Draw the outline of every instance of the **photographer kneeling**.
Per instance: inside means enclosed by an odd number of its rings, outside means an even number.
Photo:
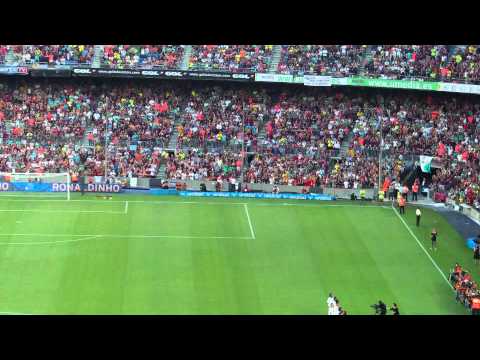
[[[385,304],[380,300],[379,300],[378,304],[374,304],[370,306],[375,309],[375,315],[386,315],[387,311],[387,308]]]

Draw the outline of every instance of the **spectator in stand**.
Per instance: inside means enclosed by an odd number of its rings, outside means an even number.
[[[283,73],[314,74],[331,75],[339,75],[346,76],[358,74],[358,70],[364,55],[365,46],[351,45],[283,45],[281,59],[278,68],[278,72]]]
[[[233,72],[266,72],[271,59],[272,53],[273,45],[193,45],[189,64],[189,68],[193,69],[210,70],[221,70]]]
[[[204,152],[197,149],[193,149],[186,152],[181,150],[176,152],[175,156],[170,158],[167,162],[166,176],[171,179],[192,180],[201,180],[222,181],[232,178],[238,178],[241,173],[241,169],[243,161],[241,154],[234,153],[226,151],[222,153],[214,153]]]
[[[3,50],[6,58],[8,51],[10,55],[12,63],[20,65],[33,65],[37,64],[60,65],[87,64],[91,63],[94,53],[94,45],[11,45],[7,45],[5,50]],[[2,45],[0,45],[0,54],[2,51]]]
[[[230,85],[213,86],[160,84],[120,82],[98,86],[88,81],[26,81],[13,79],[0,84],[0,127],[4,169],[11,169],[18,160],[22,168],[38,167],[38,158],[49,160],[41,166],[50,169],[76,169],[84,142],[89,144],[85,157],[87,175],[139,176],[157,176],[161,164],[170,163],[169,177],[177,178],[204,177],[218,178],[241,177],[243,167],[243,182],[309,186],[334,186],[352,189],[375,187],[378,177],[378,149],[383,139],[382,175],[399,180],[412,154],[434,155],[444,165],[432,174],[431,190],[448,193],[450,198],[477,207],[479,203],[480,106],[467,97],[449,97],[404,93],[359,92],[334,89],[271,90]],[[184,158],[169,159],[165,150],[174,132],[178,134],[176,155],[184,153]],[[215,164],[219,160],[234,168],[220,171]],[[349,137],[348,149],[340,155],[340,147]],[[333,155],[339,156],[338,160],[330,161]],[[174,118],[179,126],[174,129]],[[245,153],[254,153],[248,159]]]
[[[428,78],[428,80],[437,80],[440,76],[440,69],[447,64],[448,50],[447,46],[441,45],[377,45],[372,48],[371,61],[365,67],[370,76],[379,76],[385,78],[401,79],[404,78]]]
[[[184,45],[105,45],[103,48],[103,64],[112,68],[120,68],[141,66],[144,67],[158,67],[170,69],[175,69],[179,66],[184,54]]]

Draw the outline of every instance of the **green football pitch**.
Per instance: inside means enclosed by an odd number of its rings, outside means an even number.
[[[403,314],[468,314],[467,310],[455,302],[453,292],[447,280],[449,270],[457,261],[473,272],[477,280],[479,273],[462,238],[440,215],[424,208],[421,227],[416,228],[413,208],[408,208],[403,220],[387,203],[381,206],[348,202],[323,202],[282,200],[166,197],[158,196],[114,195],[110,201],[91,195],[73,195],[71,201],[49,197],[1,196],[0,201],[0,314],[327,314],[327,294],[333,291],[349,314],[373,314],[370,305],[381,299],[389,305],[395,301]],[[430,250],[429,234],[433,226],[439,231],[438,251]]]

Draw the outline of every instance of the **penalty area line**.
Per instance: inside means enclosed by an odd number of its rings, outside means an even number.
[[[46,210],[37,209],[39,210],[19,209],[0,209],[0,212],[19,212],[40,213],[90,213],[94,213],[115,214],[123,214],[126,212],[116,211],[93,210],[52,210],[44,209]]]
[[[38,315],[36,314],[25,313],[15,312],[6,312],[0,311],[0,315]]]
[[[137,239],[153,239],[157,238],[188,239],[251,239],[251,237],[223,236],[212,236],[170,235],[121,235],[113,234],[93,235],[53,234],[19,234],[0,234],[0,236],[16,237],[14,236],[23,237],[27,237],[29,236],[37,238],[42,237],[71,237],[74,239],[64,240],[48,241],[12,242],[0,242],[0,246],[5,245],[22,245],[26,246],[41,245],[50,245],[81,242],[96,239],[121,238],[130,239],[128,238]]]
[[[0,245],[50,245],[67,243],[84,241],[96,238],[99,238],[99,236],[87,236],[83,237],[74,239],[66,240],[51,241],[45,242],[0,242]]]
[[[244,204],[244,209],[247,217],[248,223],[250,228],[251,236],[252,239],[256,239],[255,234],[254,232],[252,223],[250,217],[248,209],[248,205],[246,204]]]

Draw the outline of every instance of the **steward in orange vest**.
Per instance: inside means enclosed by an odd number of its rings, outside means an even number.
[[[474,297],[471,301],[471,305],[472,315],[480,315],[480,298],[478,297]]]
[[[406,201],[408,201],[408,195],[409,189],[407,185],[405,184],[402,189],[402,194]]]
[[[400,197],[398,201],[399,205],[400,214],[405,214],[405,207],[406,201],[404,197]]]
[[[418,199],[418,195],[419,187],[417,183],[414,183],[412,187],[412,201],[417,201]]]

